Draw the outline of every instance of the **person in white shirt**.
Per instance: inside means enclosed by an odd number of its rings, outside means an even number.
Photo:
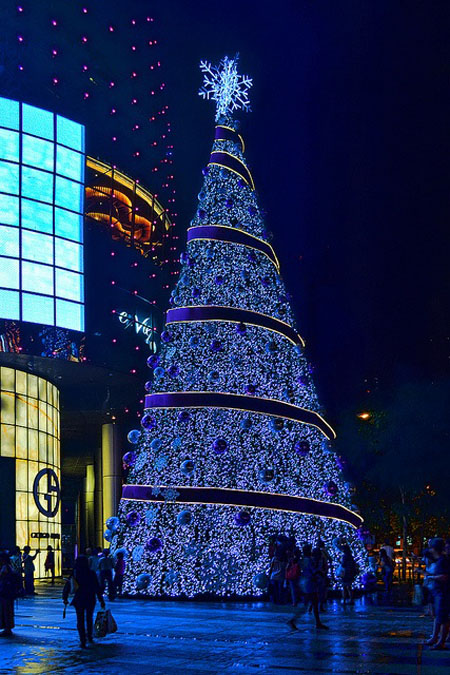
[[[114,560],[109,554],[109,550],[104,548],[103,554],[99,560],[100,582],[103,594],[106,589],[106,582],[108,585],[108,597],[110,601],[114,600],[115,596],[115,590],[113,582],[113,578]]]
[[[388,557],[394,562],[395,552],[393,548],[390,544],[386,543],[380,548],[380,552],[381,550],[385,550]]]

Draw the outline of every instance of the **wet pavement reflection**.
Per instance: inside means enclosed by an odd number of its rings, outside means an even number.
[[[290,607],[274,607],[261,603],[215,603],[176,601],[153,601],[120,599],[108,604],[118,624],[118,632],[97,641],[85,651],[79,647],[74,610],[69,607],[66,619],[62,617],[60,590],[41,586],[37,597],[20,601],[16,613],[16,626],[14,638],[0,638],[0,673],[30,674],[34,675],[60,673],[152,675],[234,673],[269,675],[282,672],[303,674],[438,675],[450,673],[450,652],[434,652],[422,647],[423,638],[430,632],[431,620],[417,609],[370,606],[359,600],[354,607],[343,608],[338,602],[331,602],[326,616],[329,631],[316,632],[311,615],[305,614],[298,620],[298,631],[292,633],[286,623],[291,614]]]

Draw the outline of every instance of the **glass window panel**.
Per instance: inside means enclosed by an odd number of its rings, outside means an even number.
[[[83,272],[83,249],[81,245],[61,239],[57,238],[55,240],[55,265],[79,272]]]
[[[0,159],[10,160],[18,162],[20,157],[19,152],[19,133],[5,129],[0,129]]]
[[[52,264],[53,264],[53,237],[45,234],[24,230],[22,232],[22,257],[29,260]]]
[[[5,319],[18,320],[20,319],[20,301],[19,292],[17,291],[6,290],[0,289],[0,317]]]
[[[39,461],[47,463],[47,459],[48,455],[47,450],[47,434],[43,432],[39,432]],[[47,488],[46,483],[45,479],[41,481],[40,488],[41,491],[46,491]]]
[[[53,268],[49,266],[30,262],[22,261],[22,287],[24,290],[33,291],[37,293],[42,293],[48,295],[53,295],[54,291],[53,280]]]
[[[28,229],[52,234],[53,230],[53,209],[50,205],[32,201],[26,199],[22,199],[22,226]]]
[[[31,521],[37,521],[39,518],[39,512],[36,504],[34,499],[34,495],[31,493],[32,494],[28,494],[28,519]]]
[[[11,195],[0,194],[0,223],[6,224],[8,225],[19,226],[19,198]]]
[[[28,494],[25,492],[16,492],[16,519],[21,520],[28,520],[28,512],[27,508],[28,504]]]
[[[29,167],[23,166],[22,169],[22,196],[32,198],[49,203],[53,203],[53,174]]]
[[[1,378],[1,390],[13,392],[15,391],[15,370],[11,368],[2,367],[0,368]]]
[[[57,149],[56,171],[57,173],[80,182],[84,182],[84,168],[85,162],[84,155],[57,144]]]
[[[0,254],[3,255],[18,257],[19,255],[19,232],[18,228],[8,227],[9,226],[0,225]]]
[[[82,219],[81,215],[68,211],[57,208],[55,210],[55,235],[71,239],[77,241],[82,242],[83,238]]]
[[[54,138],[54,113],[26,104],[22,104],[22,131],[37,136],[51,140]]]
[[[37,462],[29,461],[28,464],[28,488],[31,492],[33,489],[34,480],[39,470]],[[42,485],[42,480],[41,482],[41,487]]]
[[[29,428],[34,429],[38,429],[38,410],[37,399],[29,398],[28,415],[28,424]]]
[[[37,383],[38,381],[37,376],[29,374],[28,375],[28,395],[37,398],[38,394]]]
[[[0,257],[0,287],[19,289],[19,265],[18,260],[12,259],[13,258]]]
[[[9,99],[1,97],[0,100],[0,126],[2,126],[14,129],[19,129],[19,102]]]
[[[28,489],[28,473],[27,468],[28,462],[24,460],[18,459],[16,461],[16,490],[20,490],[25,491]]]
[[[6,424],[1,424],[0,435],[0,446],[1,456],[8,457],[15,457],[15,426]]]
[[[16,425],[26,427],[27,423],[27,405],[26,398],[20,395],[16,397]]]
[[[52,386],[50,382],[47,382],[47,402],[51,405],[53,405],[53,393],[54,389],[53,384]]]
[[[83,301],[83,277],[79,274],[60,269],[56,269],[56,296],[79,302]]]
[[[22,521],[16,520],[16,544],[21,548],[28,544],[28,521]]]
[[[54,325],[54,302],[53,297],[48,297],[40,295],[33,295],[26,293],[22,293],[22,320],[25,321],[49,325]]]
[[[54,465],[54,440],[52,436],[48,436],[47,439],[47,458],[48,464]]]
[[[50,171],[54,171],[54,144],[51,142],[23,134],[22,139],[22,163],[30,165]]]
[[[36,459],[37,461],[38,455],[38,431],[34,429],[28,429],[28,454],[30,459]],[[34,408],[36,416],[36,428],[37,426],[37,406]],[[30,420],[30,414],[29,417]]]
[[[43,378],[39,378],[39,386],[38,384],[39,392],[39,396],[40,400],[46,400],[46,382]]]
[[[27,459],[28,453],[28,432],[27,428],[23,427],[16,427],[16,457],[23,458]]]
[[[59,176],[56,176],[55,195],[55,204],[59,206],[82,213],[83,195],[83,185]]]
[[[57,299],[56,302],[56,317],[57,315],[56,325],[62,327],[78,331],[84,331],[84,306],[79,304]],[[59,429],[57,429],[57,434],[59,437]]]
[[[16,393],[27,395],[27,375],[24,371],[16,370]]]
[[[40,400],[39,403],[39,431],[42,432],[47,432],[47,405],[45,401]]]
[[[79,151],[84,152],[84,126],[68,119],[57,115],[57,142]]]
[[[19,165],[10,163],[11,162],[0,161],[0,191],[6,192],[17,195],[19,192]]]
[[[15,395],[13,392],[3,391],[1,393],[1,419],[2,423],[11,424],[15,424]]]

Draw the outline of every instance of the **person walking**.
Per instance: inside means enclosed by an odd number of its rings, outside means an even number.
[[[24,571],[25,581],[25,595],[38,595],[35,591],[34,582],[34,574],[35,568],[34,561],[40,552],[38,549],[33,556],[31,553],[31,549],[28,545],[23,548],[23,554],[22,558]]]
[[[5,551],[0,554],[0,628],[3,629],[0,636],[7,637],[12,635],[12,630],[15,626],[14,619],[14,599],[18,597],[19,587],[19,582],[17,573],[13,569],[8,555]]]
[[[386,549],[382,548],[380,551],[380,563],[381,571],[385,588],[386,596],[389,595],[392,588],[394,565],[393,560],[387,555]]]
[[[12,568],[14,572],[17,576],[19,586],[18,591],[21,598],[24,594],[23,577],[22,556],[21,551],[19,546],[15,546],[10,557],[10,563]]]
[[[354,604],[353,595],[353,590],[352,586],[357,574],[357,567],[348,544],[344,544],[342,547],[342,556],[340,561],[338,577],[340,577],[342,585],[342,591],[343,605],[346,606],[346,601],[348,598],[350,606]]]
[[[271,598],[274,604],[282,604],[283,596],[283,591],[285,579],[286,562],[282,551],[277,551],[272,559],[269,571],[269,586]]]
[[[328,629],[328,627],[321,622],[319,611],[319,601],[320,571],[319,567],[320,561],[320,553],[319,549],[315,549],[314,557],[312,554],[312,547],[309,543],[303,545],[303,556],[301,560],[301,571],[299,584],[306,604],[311,606],[315,619],[316,629]],[[300,614],[298,611],[288,622],[289,626],[294,630],[298,630],[296,623]]]
[[[298,586],[300,575],[299,553],[296,547],[288,552],[288,560],[286,568],[285,577],[289,587],[291,598],[292,606],[297,606],[298,602],[299,590]]]
[[[123,591],[123,586],[124,576],[126,568],[126,563],[124,553],[123,551],[119,551],[117,554],[116,560],[114,568],[114,581],[115,591],[116,595],[121,596]]]
[[[433,600],[434,620],[432,637],[425,643],[433,649],[440,650],[445,649],[446,640],[447,640],[450,628],[450,562],[448,558],[444,553],[445,547],[445,543],[443,539],[439,538],[433,538],[429,543],[429,551],[434,561],[426,573],[428,581],[428,587],[432,595]]]
[[[74,596],[70,604],[75,607],[77,619],[77,628],[79,635],[81,648],[86,648],[86,638],[91,644],[93,641],[93,616],[97,597],[102,608],[105,609],[105,604],[97,576],[89,567],[88,559],[85,555],[81,555],[76,559],[73,572],[70,578],[67,580],[63,590],[63,602],[67,606],[70,593],[74,590]]]
[[[113,601],[115,597],[115,591],[114,587],[113,578],[114,561],[110,554],[109,549],[104,549],[103,554],[99,559],[100,585],[103,593],[105,593],[107,583],[108,587],[108,597],[110,601]]]
[[[326,611],[326,604],[328,596],[328,590],[330,583],[329,575],[330,569],[332,572],[331,559],[323,541],[319,539],[317,545],[320,552],[320,568],[324,579],[324,583],[321,591],[319,595],[319,601],[320,611],[322,612]]]
[[[46,572],[50,572],[51,580],[51,584],[54,585],[55,583],[55,554],[51,545],[48,545],[47,550],[47,555],[45,560],[44,567]]]

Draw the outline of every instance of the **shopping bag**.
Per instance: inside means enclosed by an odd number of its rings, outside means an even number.
[[[107,620],[107,633],[112,633],[117,631],[117,624],[110,610],[106,610]]]
[[[106,611],[102,610],[97,613],[94,625],[94,633],[96,637],[105,637],[107,633],[107,621]]]

